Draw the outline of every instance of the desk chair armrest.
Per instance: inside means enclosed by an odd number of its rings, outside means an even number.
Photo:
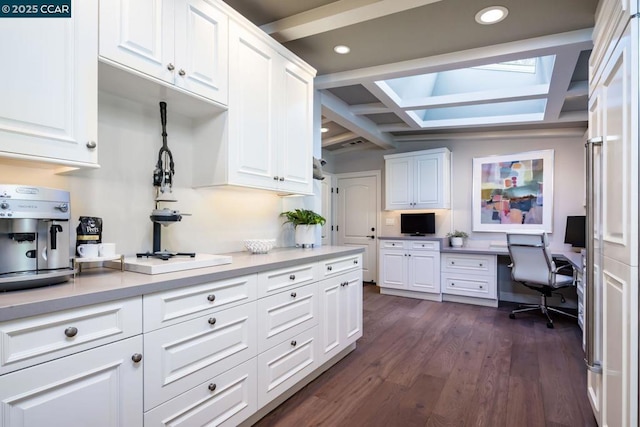
[[[566,264],[556,268],[552,271],[551,272],[551,277],[552,283],[555,283],[555,278],[556,274],[559,274],[570,275],[573,277],[573,281],[574,285],[575,285],[577,278],[577,270],[570,264]],[[570,272],[569,274],[569,270],[570,268]]]

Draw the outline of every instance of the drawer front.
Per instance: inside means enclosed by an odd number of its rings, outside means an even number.
[[[362,257],[361,253],[356,255],[331,259],[319,262],[322,279],[335,276],[353,270],[362,268]]]
[[[402,241],[396,241],[382,240],[380,244],[380,248],[383,249],[404,249],[404,242]]]
[[[265,298],[258,301],[258,352],[262,352],[270,347],[294,336],[318,323],[318,301],[317,284],[303,286]]]
[[[144,332],[149,331],[199,317],[203,315],[256,300],[257,275],[249,275],[230,279],[212,282],[184,288],[147,295],[143,296],[144,318]]]
[[[475,275],[480,274],[494,275],[496,271],[496,256],[494,255],[457,254],[451,254],[447,253],[442,255],[442,270],[445,271],[461,273],[471,273]]]
[[[142,312],[141,297],[83,307],[0,323],[1,344],[0,375],[12,371],[129,337],[142,333]]]
[[[289,289],[317,281],[317,263],[304,264],[304,265],[269,271],[258,274],[258,298],[264,297],[270,295]]]
[[[261,407],[265,405],[309,374],[319,365],[317,360],[318,350],[318,327],[313,327],[287,341],[272,348],[258,356],[258,406]]]
[[[190,390],[144,414],[144,427],[158,427],[171,426],[175,427],[206,426],[237,426],[257,410],[257,362],[256,357],[222,374],[204,382]]]
[[[148,333],[144,335],[145,359],[144,392],[144,407],[146,411],[158,405],[245,361],[256,355],[256,303],[252,302]]]
[[[439,251],[440,249],[440,243],[436,241],[411,241],[407,242],[410,250],[424,250]]]
[[[497,292],[496,279],[491,277],[481,276],[472,277],[470,276],[457,276],[448,274],[450,275],[442,275],[442,293],[491,299],[497,299]]]

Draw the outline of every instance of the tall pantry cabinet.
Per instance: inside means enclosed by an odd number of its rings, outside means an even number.
[[[638,5],[636,0],[601,0],[596,13],[596,24],[594,30],[594,47],[590,60],[589,141],[590,158],[594,160],[590,176],[595,177],[589,212],[594,226],[588,232],[594,243],[589,249],[587,265],[588,271],[586,284],[587,308],[585,315],[587,357],[590,367],[587,376],[588,396],[596,418],[601,426],[638,426],[638,227],[639,135],[638,130],[639,108],[639,50]]]

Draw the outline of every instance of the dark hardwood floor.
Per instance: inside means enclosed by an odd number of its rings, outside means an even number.
[[[508,318],[509,308],[489,308],[453,303],[440,303],[380,295],[377,286],[365,285],[364,290],[364,336],[358,341],[357,349],[258,422],[256,426],[293,426],[297,427],[318,426],[472,426],[501,427],[545,426],[550,427],[596,426],[586,395],[586,374],[581,346],[581,332],[574,320],[553,316],[556,329],[548,329],[542,314],[524,314],[513,320]]]

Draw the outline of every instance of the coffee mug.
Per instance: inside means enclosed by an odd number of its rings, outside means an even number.
[[[84,258],[89,258],[98,257],[99,255],[99,245],[97,244],[82,244],[78,246],[77,250],[79,255]]]
[[[116,244],[114,243],[103,243],[99,245],[99,256],[102,257],[106,257],[115,256],[116,254]]]

